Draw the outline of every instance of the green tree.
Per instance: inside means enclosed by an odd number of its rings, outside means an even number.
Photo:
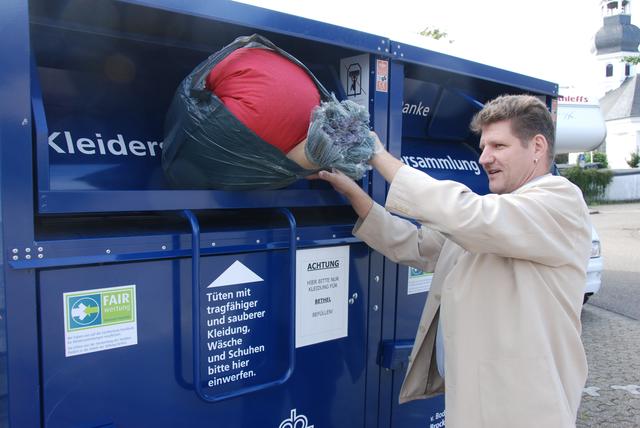
[[[599,202],[604,196],[606,188],[611,182],[613,179],[613,174],[611,170],[601,169],[585,169],[575,166],[561,171],[561,174],[573,183],[580,188],[587,203]]]
[[[636,151],[630,153],[630,159],[626,159],[627,164],[632,168],[637,168],[640,164],[640,150],[636,149]]]
[[[592,156],[593,162],[599,163],[600,164],[600,168],[607,168],[609,167],[606,153],[602,152],[600,152],[594,151],[596,152],[592,152]]]
[[[448,34],[447,32],[443,31],[438,28],[429,26],[426,26],[423,30],[418,33],[422,36],[435,39],[435,40],[448,39]],[[453,43],[453,40],[447,40],[450,42],[448,43]]]
[[[636,65],[640,64],[640,56],[624,56],[621,61],[632,65]]]

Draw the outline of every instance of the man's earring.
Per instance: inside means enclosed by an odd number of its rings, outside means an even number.
[[[538,160],[536,157],[534,160],[534,163],[537,163],[538,161]]]

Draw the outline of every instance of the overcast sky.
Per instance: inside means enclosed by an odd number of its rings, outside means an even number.
[[[476,61],[555,82],[562,86],[587,87],[600,77],[595,68],[595,56],[591,51],[593,37],[602,24],[599,0],[483,0],[433,1],[397,0],[381,3],[385,8],[370,6],[379,3],[367,0],[241,0],[248,3],[380,35],[405,43],[427,43],[428,47],[444,51]],[[415,35],[427,26],[436,27],[447,32],[453,43],[435,43]],[[637,5],[632,3],[632,22],[637,26],[640,18],[640,0],[636,0]]]

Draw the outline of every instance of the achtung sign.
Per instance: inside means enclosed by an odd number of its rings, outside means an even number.
[[[296,348],[336,339],[346,337],[348,332],[348,292],[349,270],[349,246],[341,246],[298,250],[296,256]]]

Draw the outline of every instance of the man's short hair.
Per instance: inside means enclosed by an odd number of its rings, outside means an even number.
[[[540,134],[544,136],[548,143],[548,157],[549,165],[553,164],[555,140],[555,127],[550,113],[545,104],[539,99],[533,96],[525,95],[505,95],[496,98],[487,103],[473,118],[470,125],[471,130],[477,134],[481,133],[482,127],[505,120],[511,120],[511,130],[526,148],[528,143],[535,135]]]

